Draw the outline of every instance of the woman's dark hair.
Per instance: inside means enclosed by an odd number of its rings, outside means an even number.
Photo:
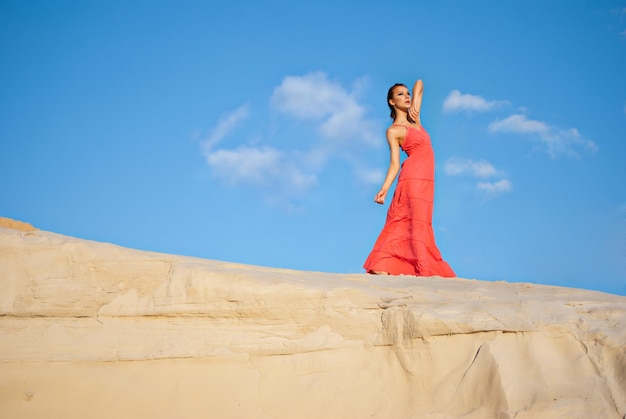
[[[396,87],[405,87],[407,86],[401,83],[397,83],[395,84],[389,88],[387,96],[387,103],[390,109],[390,116],[392,120],[395,120],[396,113],[394,108],[389,102],[393,97],[394,91]]]

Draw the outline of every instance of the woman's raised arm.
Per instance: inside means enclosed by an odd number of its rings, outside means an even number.
[[[412,90],[412,98],[411,105],[409,111],[409,115],[411,122],[415,122],[420,123],[420,112],[422,100],[423,88],[423,83],[421,79],[418,79],[415,83]]]

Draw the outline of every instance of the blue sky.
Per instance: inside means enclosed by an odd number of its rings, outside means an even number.
[[[383,225],[387,207],[373,202],[389,161],[384,131],[390,122],[384,95],[395,81],[411,85],[419,77],[425,85],[421,119],[433,141],[436,156],[435,235],[442,254],[460,277],[562,285],[626,295],[626,1],[358,1],[238,1],[4,1],[0,1],[0,162],[0,215],[28,222],[44,230],[141,249],[257,265],[339,273],[362,272],[362,265]]]

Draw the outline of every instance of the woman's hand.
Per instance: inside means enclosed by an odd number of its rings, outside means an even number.
[[[384,202],[387,192],[387,190],[381,189],[377,194],[374,199],[375,202],[379,204],[384,204]]]
[[[410,122],[420,122],[420,113],[418,109],[417,109],[413,106],[411,106],[409,110],[409,118]]]

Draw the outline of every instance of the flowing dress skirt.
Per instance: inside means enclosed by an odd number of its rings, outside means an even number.
[[[443,259],[436,244],[432,224],[434,193],[434,155],[429,136],[423,128],[407,127],[407,134],[403,142],[402,148],[409,156],[403,163],[393,197],[389,207],[385,224],[370,254],[364,264],[364,268],[368,271],[386,272],[392,275],[401,275],[456,277],[455,273]]]

